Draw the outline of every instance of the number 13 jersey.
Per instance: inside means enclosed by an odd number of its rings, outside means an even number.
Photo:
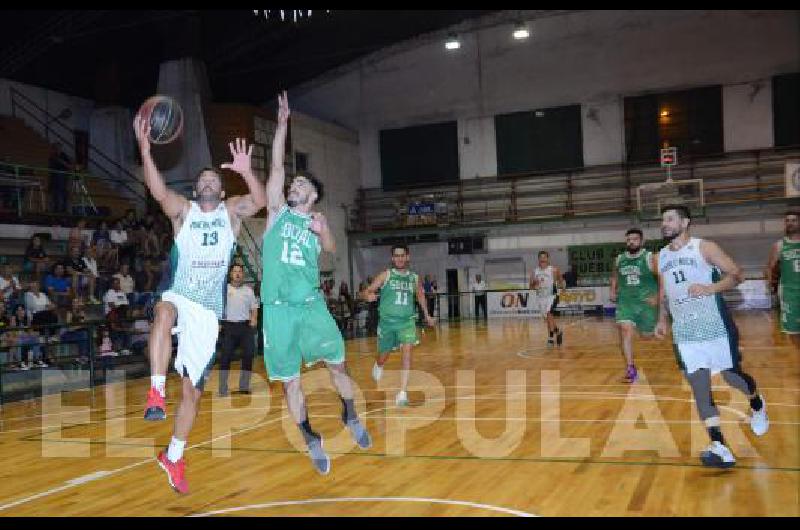
[[[672,328],[674,343],[704,342],[728,336],[729,332],[725,319],[727,309],[721,294],[709,296],[693,297],[689,295],[688,288],[693,284],[709,285],[719,280],[721,275],[718,269],[707,262],[702,255],[700,249],[701,239],[691,238],[689,242],[676,252],[666,246],[659,252],[659,268],[673,321]]]
[[[262,249],[263,274],[261,290],[262,304],[275,304],[286,303],[294,305],[301,304],[319,297],[319,290],[320,279],[318,261],[321,247],[318,236],[309,229],[311,216],[296,212],[284,205],[278,213],[273,225],[265,231]]]

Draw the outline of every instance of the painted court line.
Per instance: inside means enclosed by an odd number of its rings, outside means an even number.
[[[286,501],[278,501],[223,509],[187,516],[191,517],[204,517],[250,510],[262,509],[286,506],[293,506],[313,504],[353,502],[410,502],[464,506],[502,513],[522,517],[538,517],[538,515],[508,508],[466,501],[415,497],[344,497],[342,498],[320,498]]]

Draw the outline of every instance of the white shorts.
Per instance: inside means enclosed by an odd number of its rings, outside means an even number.
[[[686,372],[690,374],[702,368],[706,368],[713,374],[715,374],[734,367],[734,354],[728,337],[722,337],[714,340],[688,343],[677,343],[676,347],[680,356],[680,359]]]
[[[550,295],[548,296],[535,296],[533,299],[533,307],[535,311],[543,317],[552,312],[556,302],[556,295]]]
[[[204,375],[213,361],[219,329],[219,324],[215,313],[199,304],[171,291],[165,291],[161,296],[162,300],[174,304],[177,310],[177,325],[172,332],[178,335],[178,350],[174,365],[181,377],[188,375],[196,389],[203,389]]]

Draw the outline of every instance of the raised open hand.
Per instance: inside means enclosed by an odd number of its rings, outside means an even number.
[[[290,111],[288,103],[288,99],[286,91],[284,91],[278,95],[278,101],[279,105],[277,119],[278,117],[278,123],[283,124],[287,123],[290,115]]]
[[[251,171],[251,158],[253,146],[252,144],[248,147],[245,139],[236,137],[235,142],[229,142],[229,147],[233,158],[233,162],[221,164],[221,168],[226,169],[230,169],[242,175]]]

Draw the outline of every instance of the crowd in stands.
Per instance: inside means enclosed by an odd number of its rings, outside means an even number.
[[[6,258],[0,276],[0,353],[3,371],[26,370],[47,366],[57,361],[59,346],[72,345],[72,355],[64,355],[80,365],[88,361],[92,342],[99,357],[142,353],[146,345],[150,322],[146,319],[147,308],[162,277],[169,268],[169,253],[172,243],[172,225],[164,215],[148,215],[138,220],[134,210],[129,210],[124,217],[112,223],[110,231],[106,221],[99,222],[95,228],[89,228],[85,219],[79,219],[71,229],[62,253],[51,255],[45,248],[46,233],[33,235],[28,244],[22,263],[16,266]]]

